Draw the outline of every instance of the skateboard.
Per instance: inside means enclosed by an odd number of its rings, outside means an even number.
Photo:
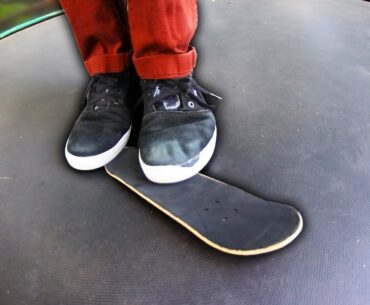
[[[303,221],[300,213],[291,206],[264,200],[235,187],[202,174],[198,174],[192,178],[185,181],[173,184],[155,184],[146,179],[139,165],[137,148],[126,147],[118,156],[105,167],[107,173],[149,203],[184,227],[205,243],[218,250],[230,254],[243,256],[258,255],[274,251],[285,247],[297,237],[303,228]]]

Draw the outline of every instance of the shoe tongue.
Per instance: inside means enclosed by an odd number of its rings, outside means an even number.
[[[172,95],[174,96],[165,97],[167,98],[160,100],[162,101],[157,101],[155,102],[155,106],[156,110],[161,111],[175,111],[180,109],[181,107],[181,103],[180,99],[178,95]]]
[[[164,85],[160,85],[156,84],[156,86],[152,87],[150,91],[152,91],[152,96],[155,100],[154,105],[157,111],[175,111],[180,109],[181,107],[181,100],[179,95],[174,88]]]

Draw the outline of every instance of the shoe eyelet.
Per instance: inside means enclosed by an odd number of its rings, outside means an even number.
[[[190,108],[194,108],[195,106],[193,102],[191,100],[190,102],[189,100],[188,105]]]

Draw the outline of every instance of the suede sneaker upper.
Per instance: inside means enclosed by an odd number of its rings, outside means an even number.
[[[142,80],[141,84],[143,92],[144,104],[144,115],[139,139],[140,159],[142,165],[151,167],[174,166],[191,168],[199,162],[200,154],[209,144],[216,136],[216,122],[212,111],[202,95],[214,95],[198,85],[192,77],[192,75],[187,77],[178,79],[156,80]],[[208,162],[213,152],[214,144],[205,163]],[[149,178],[145,168],[143,168],[145,174]],[[153,181],[157,182],[154,176]],[[198,168],[195,173],[200,170]]]
[[[126,144],[130,133],[131,123],[131,110],[139,95],[140,91],[136,77],[130,70],[124,73],[100,74],[94,76],[89,83],[84,98],[84,108],[74,125],[68,139],[66,146],[66,157],[71,166],[79,169],[92,169],[100,167],[112,160]],[[89,160],[88,168],[83,163]]]

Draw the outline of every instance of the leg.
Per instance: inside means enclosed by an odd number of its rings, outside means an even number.
[[[127,24],[127,18],[123,16],[124,10],[118,6],[123,4],[112,0],[61,0],[62,5],[69,19],[79,48],[87,70],[92,78],[88,85],[84,99],[85,106],[73,127],[66,144],[65,155],[69,164],[76,169],[83,170],[90,170],[98,168],[111,161],[123,148],[126,144],[130,135],[131,127],[131,107],[137,100],[140,93],[136,76],[132,69],[125,69],[131,64],[131,46]]]
[[[196,51],[189,44],[195,32],[197,25],[197,0],[128,0],[128,12],[131,36],[134,52],[133,61],[140,78],[145,79],[163,79],[184,77],[190,75],[196,63]]]
[[[87,71],[91,76],[101,73],[110,73],[123,71],[131,62],[131,44],[126,20],[120,16],[121,11],[118,7],[117,3],[113,0],[59,0],[69,20],[78,46]]]
[[[196,50],[189,45],[197,26],[197,0],[129,0],[128,13],[134,52],[133,61],[140,78],[144,96],[144,115],[139,140],[139,158],[142,170],[149,180],[159,183],[169,183],[178,182],[192,177],[208,163],[214,151],[216,140],[216,123],[214,115],[204,99],[203,94],[209,95],[210,93],[198,85],[191,76],[196,60]]]

